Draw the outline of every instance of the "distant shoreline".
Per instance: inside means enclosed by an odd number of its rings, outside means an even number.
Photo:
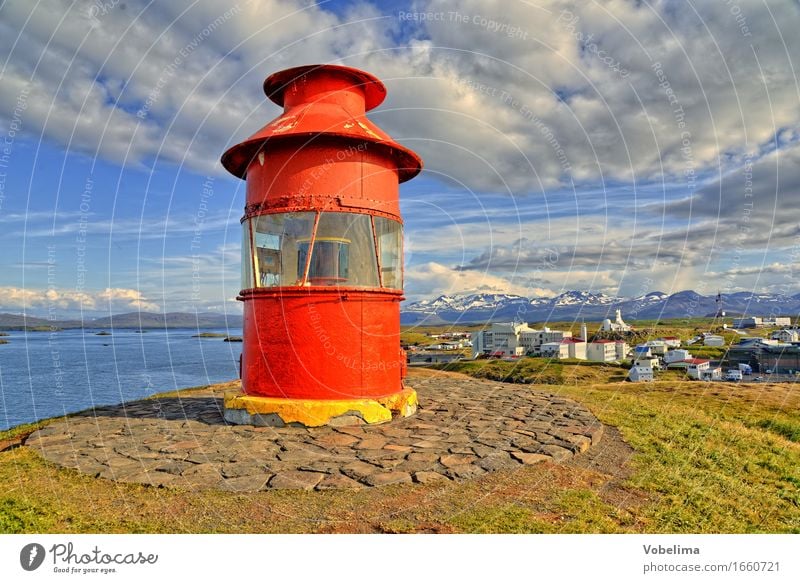
[[[244,320],[240,314],[213,313],[191,313],[175,312],[165,313],[129,312],[109,316],[86,319],[53,319],[20,314],[0,313],[0,331],[34,331],[53,332],[61,330],[81,329],[88,330],[147,330],[170,329],[192,329],[196,330],[213,329],[241,329]]]

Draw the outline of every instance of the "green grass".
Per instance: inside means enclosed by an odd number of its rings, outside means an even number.
[[[772,419],[764,419],[757,422],[756,426],[772,432],[777,435],[796,443],[800,443],[800,422],[793,420],[780,421],[782,420]]]
[[[699,346],[695,346],[693,345],[686,347],[692,355],[692,357],[713,360],[721,360],[727,352],[727,347]]]
[[[468,374],[473,377],[506,382],[526,384],[546,384],[551,385],[604,382],[619,382],[625,379],[628,369],[623,365],[577,360],[524,357],[513,361],[507,361],[495,359],[485,359],[461,361],[445,364],[428,365],[431,369]]]
[[[487,506],[454,517],[451,523],[461,531],[480,534],[495,533],[499,532],[512,534],[539,533],[554,533],[553,525],[549,522],[538,518],[536,513],[526,506],[515,503],[499,506]]]
[[[440,343],[441,339],[432,338],[426,334],[414,331],[403,331],[401,334],[401,341],[403,345],[420,346],[427,346]]]
[[[44,532],[52,529],[55,512],[53,508],[43,506],[39,501],[27,499],[23,497],[0,497],[0,533]]]
[[[644,517],[655,531],[686,532],[800,532],[800,417],[797,392],[792,384],[755,385],[662,381],[654,383],[600,383],[579,387],[566,384],[555,388],[556,392],[583,402],[605,423],[618,427],[627,441],[637,450],[634,475],[629,479],[629,486],[661,496],[661,503],[647,507]],[[525,382],[531,377],[519,379],[526,369],[510,362],[494,361],[482,370],[476,365],[460,367],[460,371],[478,377]]]
[[[624,479],[614,479],[605,469],[545,464],[510,472],[496,472],[472,481],[432,485],[403,485],[352,492],[308,492],[274,491],[245,494],[160,489],[97,479],[51,465],[24,446],[0,453],[0,532],[521,532],[562,533],[585,532],[620,533],[800,533],[800,395],[793,384],[752,384],[704,383],[673,380],[638,384],[606,380],[618,372],[614,367],[526,359],[525,368],[513,371],[515,363],[490,362],[462,363],[464,372],[497,376],[522,373],[537,375],[552,374],[566,382],[532,387],[574,399],[586,405],[603,422],[616,428],[635,451]],[[1,440],[32,430],[30,426],[0,433]],[[450,374],[412,370],[411,385],[417,375]],[[570,382],[581,375],[588,375],[584,381]]]
[[[649,387],[637,386],[618,392],[599,387],[591,389],[580,398],[590,405],[604,422],[617,425],[626,439],[639,453],[635,460],[635,472],[630,481],[632,486],[661,495],[663,502],[647,509],[647,518],[661,530],[707,532],[794,532],[800,530],[800,494],[796,487],[800,475],[800,451],[796,445],[775,436],[772,432],[747,427],[753,417],[763,415],[763,409],[757,405],[738,407],[723,399],[692,393],[690,386],[677,392],[666,387]],[[567,389],[564,393],[572,395],[575,391]]]

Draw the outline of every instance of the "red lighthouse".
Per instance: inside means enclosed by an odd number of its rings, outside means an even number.
[[[222,164],[231,173],[246,180],[246,205],[242,225],[242,289],[239,298],[244,304],[244,330],[241,370],[243,393],[225,397],[225,418],[232,423],[275,425],[298,423],[311,427],[331,423],[376,423],[390,420],[393,413],[408,416],[416,411],[416,392],[403,386],[406,360],[399,341],[403,275],[402,221],[399,208],[399,184],[416,176],[423,165],[418,155],[394,141],[364,115],[383,101],[387,90],[378,78],[357,69],[331,65],[309,65],[285,70],[267,77],[263,87],[268,98],[285,109],[282,115],[222,155]]]

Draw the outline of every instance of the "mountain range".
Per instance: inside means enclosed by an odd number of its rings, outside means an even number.
[[[401,322],[406,325],[436,325],[452,323],[477,323],[519,320],[533,322],[574,320],[599,321],[607,317],[613,318],[615,309],[621,309],[624,320],[651,319],[672,319],[714,316],[718,307],[716,295],[702,295],[688,289],[672,294],[653,292],[639,297],[627,298],[583,291],[568,291],[550,298],[488,293],[461,295],[442,295],[434,299],[407,303],[401,307]],[[169,313],[129,312],[100,318],[80,320],[55,320],[18,314],[0,313],[0,330],[31,328],[45,329],[52,326],[61,329],[87,328],[91,329],[242,328],[242,316],[238,314],[173,312]],[[792,296],[738,292],[729,294],[721,294],[720,308],[729,316],[786,316],[797,317],[800,312],[800,293]]]
[[[41,329],[53,327],[59,329],[74,329],[78,328],[101,329],[141,329],[186,328],[194,329],[199,328],[223,328],[240,329],[242,325],[242,316],[237,314],[205,313],[188,313],[176,312],[166,313],[130,312],[99,318],[80,320],[51,320],[44,318],[16,314],[0,313],[0,330]]]
[[[583,291],[568,291],[551,298],[528,298],[520,295],[486,293],[465,295],[443,295],[431,300],[424,300],[406,304],[401,309],[402,324],[435,325],[449,323],[477,323],[519,320],[528,321],[561,321],[579,319],[599,321],[607,317],[613,318],[615,309],[620,309],[624,320],[651,319],[672,319],[715,316],[719,307],[729,316],[797,316],[800,311],[800,295],[757,294],[745,292],[722,294],[718,305],[716,295],[702,295],[690,290],[669,294],[655,291],[633,299]]]

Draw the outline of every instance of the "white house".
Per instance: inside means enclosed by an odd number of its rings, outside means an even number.
[[[651,340],[646,342],[646,344],[651,350],[652,354],[659,355],[664,355],[668,348],[666,343],[662,340]]]
[[[771,336],[772,339],[777,340],[781,342],[787,343],[796,342],[800,341],[800,331],[796,329],[783,329],[773,333]]]
[[[591,361],[604,362],[612,362],[617,360],[617,356],[616,341],[606,339],[602,339],[587,343],[587,359]]]
[[[621,314],[621,310],[617,309],[615,312],[615,320],[613,323],[609,318],[603,319],[602,330],[608,332],[627,332],[631,330],[631,327],[623,321]]]
[[[687,365],[687,374],[691,379],[700,380],[704,377],[704,371],[709,371],[710,367],[710,360],[692,358],[684,361]]]
[[[693,357],[688,350],[682,349],[675,349],[667,352],[664,356],[664,361],[668,364],[687,360]]]
[[[706,334],[704,337],[704,346],[715,346],[719,347],[725,345],[724,337],[718,335]]]
[[[681,341],[679,337],[670,336],[666,337],[663,337],[658,340],[663,341],[668,348],[680,348],[681,344]]]
[[[649,382],[654,380],[654,376],[653,369],[647,366],[643,366],[635,365],[629,371],[627,377],[629,381],[636,382]]]
[[[616,360],[623,360],[627,358],[629,350],[629,345],[624,341],[617,340],[615,343],[615,350]]]
[[[656,357],[639,357],[634,360],[633,365],[635,367],[646,367],[651,369],[656,370],[660,368],[660,360]]]

